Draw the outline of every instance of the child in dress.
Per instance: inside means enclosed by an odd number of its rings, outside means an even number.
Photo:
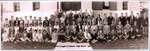
[[[53,31],[52,38],[51,42],[54,43],[56,43],[58,38],[58,34],[57,29],[54,29]]]
[[[43,39],[42,30],[40,29],[37,35],[38,37],[37,36],[38,42],[42,42]]]
[[[84,35],[84,36],[87,41],[87,42],[91,42],[90,41],[92,38],[90,33],[86,30],[84,33],[83,31]]]
[[[33,39],[31,39],[35,42],[38,42],[38,31],[36,30],[35,29],[32,35]]]
[[[4,31],[2,35],[2,41],[5,42],[9,41],[9,40],[8,37],[9,39],[8,34],[9,36],[8,29],[7,28],[4,28]]]

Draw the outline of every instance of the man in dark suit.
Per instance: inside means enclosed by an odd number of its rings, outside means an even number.
[[[49,22],[47,17],[45,17],[45,20],[43,22],[43,27],[48,27],[49,26]]]
[[[114,19],[112,15],[112,13],[110,13],[110,17],[109,15],[107,19],[108,25],[111,25]]]
[[[122,15],[124,14],[122,12],[121,15],[119,18],[119,20],[120,20],[122,25],[125,26],[126,24],[126,17]]]
[[[129,23],[132,27],[134,24],[134,23],[136,20],[135,16],[133,15],[133,11],[131,11],[131,15],[129,16],[130,18]],[[128,17],[127,19],[129,19]]]

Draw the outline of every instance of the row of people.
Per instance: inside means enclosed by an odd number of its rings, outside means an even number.
[[[9,21],[8,20],[7,18],[5,19],[4,28],[2,27],[2,36],[3,41],[17,41],[19,40],[24,41],[28,40],[29,41],[47,41],[51,40],[53,41],[57,41],[57,39],[61,41],[76,41],[80,42],[84,41],[99,40],[110,40],[123,39],[134,38],[137,36],[142,36],[143,32],[147,30],[147,29],[143,28],[148,26],[148,21],[147,17],[140,16],[137,12],[137,15],[139,15],[139,17],[135,17],[131,12],[131,16],[127,16],[127,12],[125,17],[122,12],[121,15],[118,19],[116,16],[116,18],[112,16],[112,14],[111,12],[109,17],[108,15],[108,18],[106,14],[103,14],[107,17],[102,18],[99,14],[99,16],[88,15],[82,14],[73,14],[71,13],[67,15],[63,15],[63,13],[59,13],[58,15],[51,15],[51,19],[50,17],[49,21],[47,17],[44,17],[46,19],[42,21],[41,18],[43,17],[38,17],[40,18],[38,19],[37,20],[35,16],[33,20],[31,15],[30,18],[30,20],[27,19],[27,17],[26,15],[24,21],[22,18],[18,19],[17,16],[15,20],[13,19],[13,15]]]

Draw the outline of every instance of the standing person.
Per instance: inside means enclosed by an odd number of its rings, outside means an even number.
[[[49,21],[47,17],[45,17],[45,20],[43,22],[43,28],[46,32],[50,32],[48,31],[49,27],[48,29],[49,23]]]
[[[19,32],[22,33],[24,32],[24,21],[20,16],[19,28]]]
[[[130,15],[129,17],[127,12],[126,11],[125,16],[127,20],[125,20],[129,22],[130,25],[131,18]]]
[[[40,16],[38,19],[38,25],[42,25],[42,18]]]
[[[30,26],[33,25],[32,18],[32,16],[30,16],[29,23]]]
[[[107,15],[108,14],[104,13],[103,22],[103,24],[106,24],[107,22]]]
[[[60,16],[60,20],[61,22],[59,23],[64,24],[65,22],[66,16],[64,15],[63,14],[61,18]]]
[[[32,22],[34,26],[38,25],[38,21],[35,16],[34,19],[33,18]]]
[[[148,34],[148,15],[146,15],[146,13],[141,17],[143,17],[143,21],[141,22],[143,22],[142,27],[143,25],[143,34],[149,35]]]
[[[14,16],[11,16],[11,20],[10,18],[9,23],[11,27],[15,27],[14,26],[15,19],[14,21]]]
[[[27,16],[25,16],[24,23],[25,29],[28,25],[29,27],[29,19],[28,21]]]
[[[49,18],[49,22],[53,27],[55,24],[55,20],[56,16],[54,15],[49,16],[52,18]]]
[[[122,15],[124,14],[122,12],[121,15],[119,18],[119,20],[120,20],[122,25],[125,26],[126,24],[126,17]]]
[[[138,13],[137,12],[136,20],[139,31],[139,33],[143,34],[141,33],[144,33],[142,31],[142,27],[143,29],[142,23],[144,23],[143,20],[144,20],[142,16],[141,18],[141,15]]]
[[[20,22],[20,21],[18,17],[16,17],[15,24],[14,22],[15,26],[18,26],[19,28]]]
[[[80,17],[77,18],[77,23],[80,31],[81,29],[82,31],[82,18]]]
[[[102,29],[102,25],[103,27],[102,23],[102,19],[100,15],[99,14],[98,21],[98,29]]]
[[[114,19],[111,12],[110,14],[107,18],[108,25],[111,26],[113,22]]]
[[[55,20],[56,23],[60,24],[61,22],[60,18],[58,17],[56,17]]]
[[[131,13],[129,17],[130,17],[129,23],[132,27],[133,26],[135,21],[136,21],[136,19],[133,13],[133,11],[131,11]]]

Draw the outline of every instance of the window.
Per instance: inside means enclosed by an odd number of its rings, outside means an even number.
[[[117,3],[112,1],[110,3],[109,1],[110,7],[109,9],[112,10],[117,10]]]
[[[40,9],[40,2],[33,2],[33,9],[34,11]]]
[[[103,2],[103,9],[109,9],[109,2]]]
[[[15,13],[16,11],[20,11],[20,3],[18,2],[14,2],[14,9]]]
[[[92,2],[92,9],[95,10],[102,10],[103,8],[103,2]]]
[[[61,9],[65,11],[70,10],[74,10],[72,11],[79,10],[81,9],[81,2],[61,2]]]
[[[123,3],[123,10],[127,10],[128,8],[128,3],[129,2],[125,1]]]

